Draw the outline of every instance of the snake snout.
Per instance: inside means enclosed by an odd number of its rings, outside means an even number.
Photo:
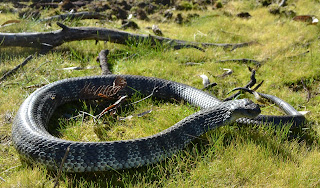
[[[261,112],[259,105],[254,103],[254,102],[248,99],[242,99],[243,104],[241,105],[240,106],[238,110],[237,110],[242,116],[250,118],[254,118],[260,114]]]

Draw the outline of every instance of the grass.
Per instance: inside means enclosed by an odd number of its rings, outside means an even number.
[[[319,89],[320,83],[319,26],[293,21],[289,18],[268,14],[268,8],[259,6],[253,1],[227,1],[222,9],[213,10],[209,7],[207,11],[190,11],[190,13],[197,13],[201,16],[184,25],[178,25],[173,22],[157,23],[166,37],[201,42],[232,43],[258,41],[259,44],[237,49],[233,51],[221,48],[208,48],[203,52],[193,49],[172,50],[160,47],[152,48],[146,43],[136,45],[122,45],[100,42],[96,46],[95,41],[81,41],[66,43],[43,56],[37,56],[0,86],[0,178],[0,187],[53,187],[56,174],[40,166],[27,164],[20,159],[11,142],[11,131],[12,119],[21,104],[35,89],[26,87],[36,84],[46,84],[65,78],[100,74],[100,68],[95,58],[102,49],[110,49],[108,58],[113,74],[128,74],[158,77],[183,83],[198,88],[202,88],[202,80],[196,75],[207,74],[211,81],[219,84],[208,92],[220,98],[225,98],[227,93],[233,88],[245,85],[248,81],[250,76],[247,66],[255,67],[252,63],[245,64],[236,62],[216,63],[217,60],[241,58],[248,58],[265,61],[261,67],[257,67],[256,77],[258,81],[265,80],[259,91],[274,95],[285,100],[297,109],[311,111],[306,116],[309,121],[303,128],[290,132],[287,128],[279,129],[268,127],[229,125],[207,133],[191,144],[185,150],[161,163],[137,169],[91,174],[63,174],[60,180],[60,187],[160,187],[229,187],[240,186],[255,187],[259,186],[274,187],[319,187],[319,165],[320,161],[319,140]],[[60,108],[51,121],[51,125],[59,125],[52,131],[56,136],[70,140],[92,141],[115,140],[137,138],[151,135],[171,126],[176,122],[198,110],[182,101],[161,101],[154,99],[148,99],[128,109],[124,109],[118,114],[123,117],[153,109],[151,113],[140,118],[134,117],[129,121],[117,121],[107,116],[96,126],[89,117],[68,121],[60,116],[64,114],[76,115],[80,109],[97,115],[100,109],[96,105],[83,101],[76,104],[69,104]],[[36,49],[24,48],[0,48],[0,76],[24,60],[28,55],[36,53]],[[54,23],[51,27],[35,21],[25,19],[21,23],[0,28],[0,32],[39,32],[59,29]],[[298,14],[312,14],[319,17],[319,4],[315,1],[296,0],[288,2]],[[65,23],[71,26],[89,26],[115,28],[120,27],[120,21],[107,22],[88,20],[78,20]],[[151,32],[144,27],[151,26],[153,22],[135,20],[141,29],[132,32],[147,34]],[[248,11],[252,16],[251,20],[227,16],[226,12],[234,15],[242,11]],[[264,114],[282,114],[276,107],[268,105],[262,109]],[[16,13],[0,14],[1,21],[19,18]],[[223,73],[223,68],[231,68],[235,73],[225,78],[215,77]],[[85,67],[90,66],[95,68],[75,71],[61,69],[73,66]],[[301,84],[302,79],[312,94],[310,101],[305,100],[307,95]],[[185,66],[187,62],[201,63],[201,65]],[[142,96],[135,96],[132,101],[140,100]],[[305,55],[292,57],[307,51]],[[246,95],[242,97],[253,97]]]

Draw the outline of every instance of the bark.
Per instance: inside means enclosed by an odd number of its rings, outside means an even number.
[[[102,75],[106,75],[111,74],[113,73],[109,70],[108,66],[107,57],[108,53],[109,55],[109,50],[103,50],[99,53],[98,58],[100,62],[100,64],[102,71]]]
[[[54,16],[46,18],[39,20],[42,22],[57,21],[59,20],[72,19],[70,20],[75,19],[106,19],[107,17],[106,15],[94,12],[79,12],[75,13],[71,13],[59,15]]]
[[[112,29],[92,27],[68,27],[57,21],[57,25],[61,27],[62,29],[56,31],[48,32],[21,33],[0,33],[0,46],[3,47],[31,47],[45,49],[51,49],[55,47],[59,46],[66,42],[76,41],[83,40],[96,40],[107,41],[120,44],[126,44],[130,41],[138,42],[145,41],[149,41],[153,44],[157,44],[166,45],[173,47],[177,45],[196,45],[220,47],[241,47],[253,44],[252,42],[240,43],[233,44],[225,43],[206,43],[190,42],[182,40],[179,40],[156,36],[147,35],[143,34],[136,34]]]

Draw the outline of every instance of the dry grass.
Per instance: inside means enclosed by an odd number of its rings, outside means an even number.
[[[212,82],[217,82],[218,86],[209,91],[221,99],[233,88],[245,85],[249,80],[250,74],[246,66],[255,67],[252,63],[245,64],[232,62],[216,63],[217,60],[247,58],[264,61],[263,65],[257,69],[257,81],[266,80],[259,91],[278,96],[288,102],[299,110],[310,110],[306,118],[310,121],[300,130],[290,132],[286,129],[275,130],[269,127],[242,127],[232,125],[220,128],[205,135],[177,155],[161,163],[142,168],[123,171],[84,175],[63,174],[60,180],[61,187],[103,187],[107,186],[134,187],[164,186],[169,187],[227,187],[242,186],[255,187],[259,186],[276,187],[319,187],[319,169],[320,157],[318,131],[319,114],[320,60],[319,26],[293,21],[289,18],[272,15],[268,12],[268,8],[259,6],[253,1],[239,1],[233,0],[225,4],[223,9],[203,11],[190,11],[198,13],[200,17],[182,26],[172,23],[156,23],[167,37],[192,41],[204,42],[233,43],[253,41],[260,43],[232,51],[220,48],[208,48],[205,53],[194,49],[184,49],[176,51],[161,48],[155,49],[145,44],[134,46],[127,46],[101,42],[95,45],[95,41],[83,41],[66,43],[44,56],[37,56],[26,66],[0,86],[0,178],[0,187],[52,187],[55,174],[47,171],[45,168],[22,163],[10,140],[12,119],[9,114],[15,114],[21,103],[36,89],[29,89],[25,87],[36,84],[45,84],[65,78],[100,74],[100,69],[94,58],[103,49],[110,49],[109,61],[112,65],[112,72],[116,74],[128,74],[158,77],[184,83],[200,89],[203,81],[196,75],[207,74]],[[197,110],[182,102],[171,103],[149,99],[138,104],[130,111],[123,111],[120,115],[124,117],[133,114],[137,114],[152,108],[153,112],[141,118],[134,118],[130,121],[121,122],[106,118],[104,124],[94,125],[90,118],[67,121],[58,118],[52,121],[59,123],[61,137],[71,140],[96,141],[135,138],[151,135],[170,126]],[[22,62],[27,56],[37,51],[33,49],[15,48],[0,48],[0,75]],[[54,24],[50,27],[36,21],[24,20],[19,24],[0,28],[0,32],[19,32],[46,31],[58,29]],[[291,8],[299,14],[312,14],[319,17],[319,5],[316,1],[294,0],[289,2]],[[65,23],[71,26],[89,26],[115,28],[121,26],[119,21],[109,22],[81,20]],[[136,20],[141,29],[132,32],[147,34],[151,32],[146,27],[154,23]],[[58,70],[70,66],[94,66],[94,69],[75,71]],[[227,14],[235,15],[242,11],[250,11],[252,19],[241,19]],[[226,78],[214,77],[223,73],[222,68],[230,68],[235,72]],[[274,106],[263,107],[263,113],[274,114],[281,114]],[[301,84],[302,78],[313,96],[307,103],[306,93]],[[18,19],[17,14],[0,14],[0,20]],[[78,107],[92,113],[96,113],[96,109],[88,107],[86,103],[81,103]],[[187,62],[201,63],[201,65],[185,66]],[[290,57],[307,51],[310,53],[295,57]],[[138,100],[142,96],[137,96],[131,100]],[[134,54],[131,59],[125,58]]]

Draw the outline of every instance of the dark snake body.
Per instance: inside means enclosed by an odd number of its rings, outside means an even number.
[[[260,112],[259,106],[246,99],[222,102],[205,92],[183,84],[161,79],[139,76],[119,75],[127,80],[127,87],[120,91],[120,95],[125,95],[132,96],[136,91],[147,96],[154,91],[153,96],[160,98],[167,99],[173,98],[179,100],[183,100],[193,105],[201,108],[202,110],[182,120],[171,127],[157,134],[148,137],[129,140],[102,142],[77,142],[60,139],[53,136],[47,131],[47,126],[51,116],[57,107],[67,102],[82,99],[88,99],[80,94],[82,89],[89,83],[97,87],[107,85],[112,85],[117,75],[111,75],[107,76],[85,77],[61,80],[45,86],[37,90],[29,96],[21,106],[14,121],[12,129],[12,137],[14,145],[20,154],[28,159],[42,164],[51,169],[57,170],[65,153],[67,148],[70,147],[69,153],[63,166],[63,171],[70,172],[85,172],[113,170],[130,168],[155,163],[173,154],[182,149],[195,138],[214,128],[224,125],[242,117],[255,118]],[[241,118],[241,123],[249,123],[255,120]]]

